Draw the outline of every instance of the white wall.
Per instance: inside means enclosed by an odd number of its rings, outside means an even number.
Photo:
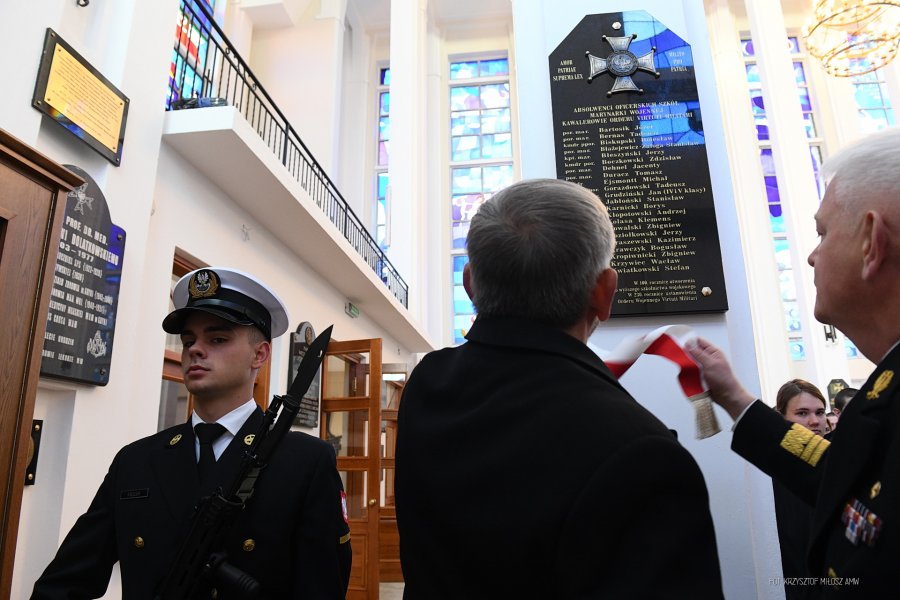
[[[680,440],[697,460],[706,478],[717,538],[726,598],[782,598],[779,588],[768,584],[768,577],[780,576],[779,552],[769,480],[730,451],[730,420],[722,411],[716,410],[726,431],[704,441],[694,439],[693,413],[678,385],[674,368],[656,357],[644,357],[621,379],[624,387],[671,428],[678,431]],[[702,335],[726,350],[732,357],[737,374],[752,392],[759,393],[743,259],[734,204],[702,3],[698,0],[675,2],[647,0],[639,7],[655,16],[692,45],[705,132],[726,281],[730,309],[725,314],[622,318],[605,323],[591,339],[597,346],[611,350],[625,337],[641,335],[667,323],[690,324]],[[517,92],[521,124],[520,151],[523,178],[555,177],[554,139],[547,63],[549,55],[586,14],[622,11],[622,4],[609,0],[592,2],[589,12],[578,0],[513,1],[516,46]]]

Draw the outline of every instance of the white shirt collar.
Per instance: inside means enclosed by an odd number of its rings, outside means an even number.
[[[245,422],[254,411],[256,407],[256,401],[251,398],[246,402],[225,415],[216,421],[225,427],[232,437],[236,435]],[[199,423],[204,422],[197,414],[194,410],[191,417],[191,424],[192,428]]]

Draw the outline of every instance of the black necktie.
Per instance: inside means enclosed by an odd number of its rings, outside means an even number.
[[[198,423],[194,428],[195,434],[199,442],[200,451],[198,465],[198,470],[201,484],[207,479],[212,471],[216,461],[212,446],[213,442],[219,438],[227,430],[224,426],[218,423]]]

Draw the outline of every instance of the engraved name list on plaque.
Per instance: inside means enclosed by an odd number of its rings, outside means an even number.
[[[728,308],[703,127],[690,45],[644,10],[585,16],[551,54],[549,62],[557,177],[580,184],[596,193],[606,204],[616,233],[617,243],[613,265],[619,273],[619,288],[613,310],[613,317],[676,313],[721,312]]]

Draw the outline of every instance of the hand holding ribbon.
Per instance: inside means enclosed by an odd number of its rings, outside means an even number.
[[[694,408],[697,427],[696,439],[704,439],[721,431],[713,409],[709,393],[704,384],[700,368],[684,348],[696,339],[696,333],[687,325],[671,325],[659,328],[645,335],[624,339],[614,350],[597,352],[618,379],[622,376],[642,354],[652,354],[661,356],[677,364],[680,368],[678,379],[683,391]]]

